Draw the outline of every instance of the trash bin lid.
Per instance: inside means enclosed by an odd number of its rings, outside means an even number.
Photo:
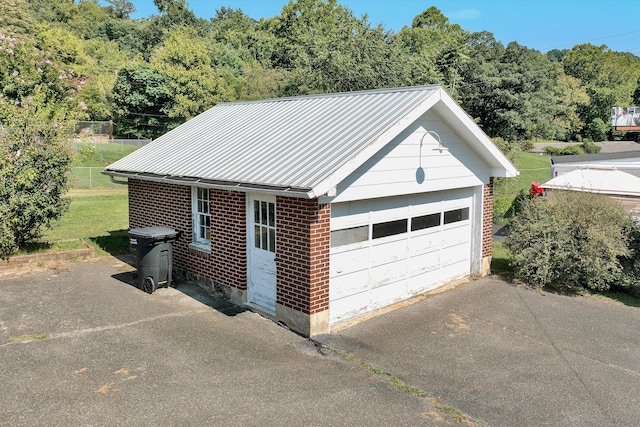
[[[158,240],[166,239],[177,238],[179,234],[179,231],[168,227],[160,226],[151,226],[153,227],[142,228],[138,228],[129,230],[129,236],[133,238],[142,238]]]

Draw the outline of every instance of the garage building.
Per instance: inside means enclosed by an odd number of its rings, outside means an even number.
[[[174,245],[174,267],[190,277],[197,278],[223,290],[234,303],[255,309],[308,336],[330,332],[331,326],[457,280],[487,273],[491,257],[492,178],[517,176],[517,170],[465,112],[440,86],[434,85],[219,104],[105,169],[117,181],[128,183],[130,227],[168,226],[183,231],[183,238]]]

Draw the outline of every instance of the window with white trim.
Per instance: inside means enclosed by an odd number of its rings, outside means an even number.
[[[210,228],[211,224],[210,193],[209,189],[197,187],[193,187],[192,193],[193,203],[193,243],[198,246],[210,248],[211,232]]]
[[[276,243],[276,232],[275,203],[266,201],[254,200],[254,247],[275,253]]]

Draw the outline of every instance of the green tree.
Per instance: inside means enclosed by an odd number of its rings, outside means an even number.
[[[186,27],[177,27],[167,38],[163,44],[154,55],[151,65],[169,80],[174,100],[168,113],[169,117],[185,120],[193,117],[220,102],[233,101],[236,92],[234,88],[235,78],[232,73],[226,70],[216,68],[215,59],[215,47],[205,39],[198,36],[194,29]]]
[[[110,5],[109,8],[114,16],[118,19],[129,19],[131,14],[135,13],[136,9],[134,5],[131,1],[127,0],[105,0]]]
[[[112,91],[115,83],[117,72],[127,61],[128,54],[120,50],[116,42],[97,39],[90,39],[82,43],[82,47],[86,60],[84,64],[74,67],[78,77],[74,79],[74,97],[83,108],[89,119],[94,120],[109,120],[113,118],[113,112],[114,108]]]
[[[103,40],[116,42],[120,49],[128,53],[130,57],[134,57],[138,54],[142,54],[146,58],[150,57],[150,52],[156,46],[152,43],[157,37],[150,37],[149,33],[151,32],[148,21],[134,21],[123,19],[107,19],[98,26],[96,30],[96,37]]]
[[[412,24],[412,28],[429,28],[446,29],[449,24],[449,20],[436,6],[431,6],[413,19]]]
[[[155,138],[165,133],[172,128],[178,125],[182,121],[168,120],[168,114],[173,104],[173,92],[168,78],[147,64],[140,63],[127,66],[119,71],[113,89],[113,95],[116,106],[114,113],[116,125],[116,133],[123,136],[129,136],[149,138]]]
[[[607,133],[610,132],[610,124],[605,122],[601,118],[597,117],[590,122],[588,126],[588,135],[590,135],[591,139],[596,142],[605,141],[607,137]]]
[[[589,44],[582,44],[575,46],[564,55],[562,62],[566,74],[579,79],[589,95],[589,102],[587,106],[579,109],[582,125],[582,132],[589,137],[596,139],[601,138],[599,121],[606,123],[610,120],[611,107],[630,105],[633,101],[634,92],[637,87],[637,83],[640,78],[640,58],[629,53],[613,52],[606,45],[596,46]],[[607,133],[611,134],[611,128]]]
[[[95,37],[96,33],[96,30],[100,24],[110,17],[109,9],[101,7],[97,2],[91,1],[82,1],[77,6],[73,14],[68,21],[68,27],[75,34],[84,39],[89,39]]]
[[[464,66],[462,73],[465,83],[461,90],[462,105],[472,116],[477,118],[479,123],[490,136],[512,141],[530,139],[539,134],[549,138],[555,133],[552,124],[558,110],[558,103],[552,90],[556,79],[561,71],[558,65],[551,64],[547,57],[536,51],[512,42],[505,49],[486,35],[482,35],[483,41],[471,50],[471,55],[478,49],[484,56],[478,56]]]
[[[37,50],[31,43],[0,33],[0,100],[18,105],[29,101],[29,98],[34,96],[36,92],[45,97],[47,102],[56,103],[66,102],[70,94],[70,84],[74,77],[74,73],[70,70],[59,67],[56,63],[57,58],[45,52]]]
[[[273,98],[283,93],[284,88],[288,81],[288,76],[286,71],[265,67],[256,62],[244,65],[241,83],[236,97],[240,100],[255,100]]]
[[[27,0],[33,13],[40,22],[47,23],[67,23],[74,14],[76,6],[74,0]]]
[[[633,105],[640,105],[640,76],[637,81],[636,87],[633,93],[632,100]]]
[[[177,27],[188,27],[195,31],[200,36],[205,36],[209,30],[209,24],[206,20],[198,18],[188,7],[186,0],[153,0],[154,5],[158,8],[160,15],[155,15],[151,18],[149,30],[152,35],[155,34],[157,37],[155,45],[160,44],[161,41]]]
[[[412,28],[404,27],[398,34],[396,38],[404,48],[414,59],[412,66],[414,70],[419,70],[414,75],[414,83],[420,84],[432,82],[437,82],[444,86],[454,98],[459,98],[458,90],[464,83],[462,72],[462,68],[469,59],[470,33],[464,30],[457,24],[449,24],[448,18],[442,14],[440,10],[432,6],[413,19]],[[417,76],[423,76],[415,81]]]
[[[67,143],[70,132],[70,122],[64,108],[57,105],[44,103],[46,97],[36,94],[31,102],[20,107],[5,102],[0,105],[0,258],[6,258],[16,249],[40,237],[43,231],[63,215],[68,206],[68,201],[64,196],[67,189],[68,175],[71,165],[71,155]]]
[[[33,34],[35,22],[32,12],[25,0],[3,0],[0,4],[0,33],[15,36],[25,37]]]
[[[338,5],[336,1],[308,0],[298,0],[285,6],[282,10],[281,17],[272,18],[266,25],[278,41],[272,61],[275,67],[291,71],[291,78],[287,93],[292,94],[314,93],[347,91],[407,84],[408,80],[402,51],[393,42],[391,35],[380,26],[372,28],[365,17],[361,19],[355,18],[350,10]]]
[[[583,123],[579,113],[588,107],[590,100],[585,88],[577,78],[565,75],[563,72],[560,72],[552,88],[555,99],[556,98],[558,107],[552,123],[558,135],[574,134],[579,133],[583,127]]]
[[[64,63],[68,65],[75,66],[84,64],[88,61],[83,51],[83,40],[77,36],[72,31],[59,27],[52,27],[39,32],[36,37],[39,49],[55,55]]]

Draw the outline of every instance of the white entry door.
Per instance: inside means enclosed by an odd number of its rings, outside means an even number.
[[[267,195],[251,195],[249,199],[248,214],[248,255],[249,261],[247,303],[270,314],[275,314],[276,306],[276,268],[275,261],[276,239],[276,210],[275,197]]]

